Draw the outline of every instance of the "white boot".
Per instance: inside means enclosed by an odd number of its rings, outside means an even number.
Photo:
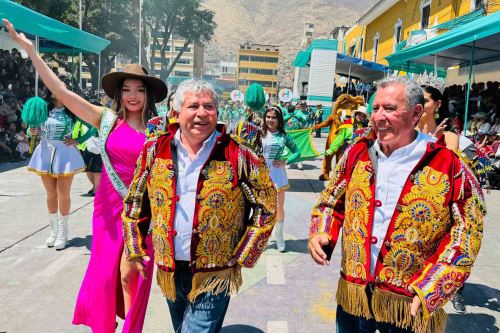
[[[58,230],[60,221],[59,216],[57,213],[52,213],[54,214],[49,214],[50,228],[49,236],[47,238],[45,242],[46,242],[47,247],[53,247],[56,240]]]
[[[285,242],[283,236],[284,222],[282,221],[277,221],[275,227],[275,236],[277,248],[279,252],[284,252],[285,250]]]
[[[54,245],[56,249],[57,250],[61,250],[65,248],[67,242],[68,234],[68,223],[69,215],[65,216],[61,216],[60,222],[57,234],[56,240]]]

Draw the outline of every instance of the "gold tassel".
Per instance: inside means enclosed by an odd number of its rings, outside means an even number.
[[[342,276],[339,280],[337,294],[336,296],[337,302],[342,308],[346,312],[355,316],[361,316],[367,319],[371,319],[372,317],[369,306],[368,299],[365,289],[366,288],[364,285],[360,285],[346,281]]]
[[[161,269],[157,269],[157,282],[163,294],[168,300],[175,301],[176,297],[176,292],[174,276],[174,272],[166,272]]]
[[[242,283],[241,267],[238,264],[232,267],[221,271],[209,272],[199,272],[194,274],[192,281],[192,286],[191,291],[188,296],[189,302],[194,302],[196,297],[206,292],[210,292],[215,295],[224,292],[228,295],[233,295],[237,293]]]
[[[447,318],[443,309],[440,309],[428,318],[424,318],[423,312],[421,309],[415,318],[412,316],[410,311],[413,298],[377,288],[375,288],[371,302],[373,314],[376,321],[390,323],[401,328],[410,328],[416,333],[435,333],[444,332]]]

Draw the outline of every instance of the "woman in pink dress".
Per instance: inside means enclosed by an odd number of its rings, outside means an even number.
[[[13,40],[26,50],[41,78],[49,90],[69,109],[76,115],[91,125],[100,129],[101,151],[104,167],[100,185],[95,197],[92,226],[93,234],[91,254],[89,264],[80,291],[74,313],[73,324],[83,324],[89,326],[94,333],[107,333],[115,331],[117,315],[125,320],[122,332],[141,332],[144,320],[152,278],[146,279],[142,277],[134,266],[126,260],[123,251],[123,238],[121,214],[123,207],[123,198],[133,177],[134,167],[145,140],[146,127],[152,132],[156,129],[146,121],[156,114],[155,103],[164,99],[167,94],[167,88],[163,81],[148,75],[145,69],[137,64],[128,65],[123,72],[109,73],[102,78],[102,85],[108,96],[114,99],[113,110],[93,105],[67,89],[36,52],[31,41],[22,34],[18,34],[11,23],[4,18],[3,22]],[[146,277],[151,277],[154,265],[152,260],[147,265]],[[150,250],[149,256],[152,258],[152,246],[148,246]]]

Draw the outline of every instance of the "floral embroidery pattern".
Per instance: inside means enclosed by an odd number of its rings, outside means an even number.
[[[152,239],[155,251],[155,262],[159,265],[165,267],[173,267],[173,258],[171,246],[169,242],[170,222],[172,214],[172,199],[174,195],[172,186],[174,173],[174,165],[172,160],[168,160],[157,158],[152,167],[150,181],[148,185],[148,193],[151,204],[152,222],[153,228]]]
[[[348,187],[346,194],[346,208],[342,242],[342,248],[344,252],[342,266],[344,272],[348,275],[366,280],[366,274],[365,265],[367,261],[367,254],[364,245],[364,240],[368,234],[367,229],[369,218],[369,206],[372,196],[370,188],[370,182],[371,174],[368,170],[371,166],[371,161],[359,161],[356,165],[352,174],[351,183],[354,186]]]
[[[233,183],[234,175],[229,161],[211,161],[202,172],[206,179],[203,187],[199,194],[200,198],[200,209],[198,213],[198,229],[200,241],[196,249],[196,254],[198,258],[196,264],[196,268],[203,268],[224,267],[231,258],[233,254],[233,250],[239,242],[243,229],[241,222],[243,219],[245,203],[244,202],[244,195],[239,187],[233,188]]]
[[[409,192],[402,198],[401,212],[396,219],[394,230],[391,236],[391,247],[384,259],[384,267],[381,271],[379,277],[382,282],[386,282],[406,289],[411,279],[415,273],[422,269],[426,259],[432,255],[437,249],[437,240],[443,237],[449,228],[451,221],[448,207],[444,205],[446,196],[450,188],[448,176],[427,166],[415,174],[414,184]]]

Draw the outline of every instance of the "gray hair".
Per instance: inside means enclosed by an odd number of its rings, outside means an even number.
[[[385,88],[390,86],[399,85],[403,85],[405,88],[405,93],[406,105],[408,110],[412,110],[419,104],[421,104],[423,108],[425,101],[422,88],[413,80],[408,77],[404,76],[393,76],[381,80],[377,82],[377,88]]]
[[[180,113],[183,104],[186,93],[192,93],[196,95],[203,93],[210,93],[212,96],[215,103],[216,109],[218,108],[218,100],[219,98],[215,89],[211,84],[203,80],[197,79],[189,79],[182,82],[178,87],[175,93],[173,101],[173,109]]]

